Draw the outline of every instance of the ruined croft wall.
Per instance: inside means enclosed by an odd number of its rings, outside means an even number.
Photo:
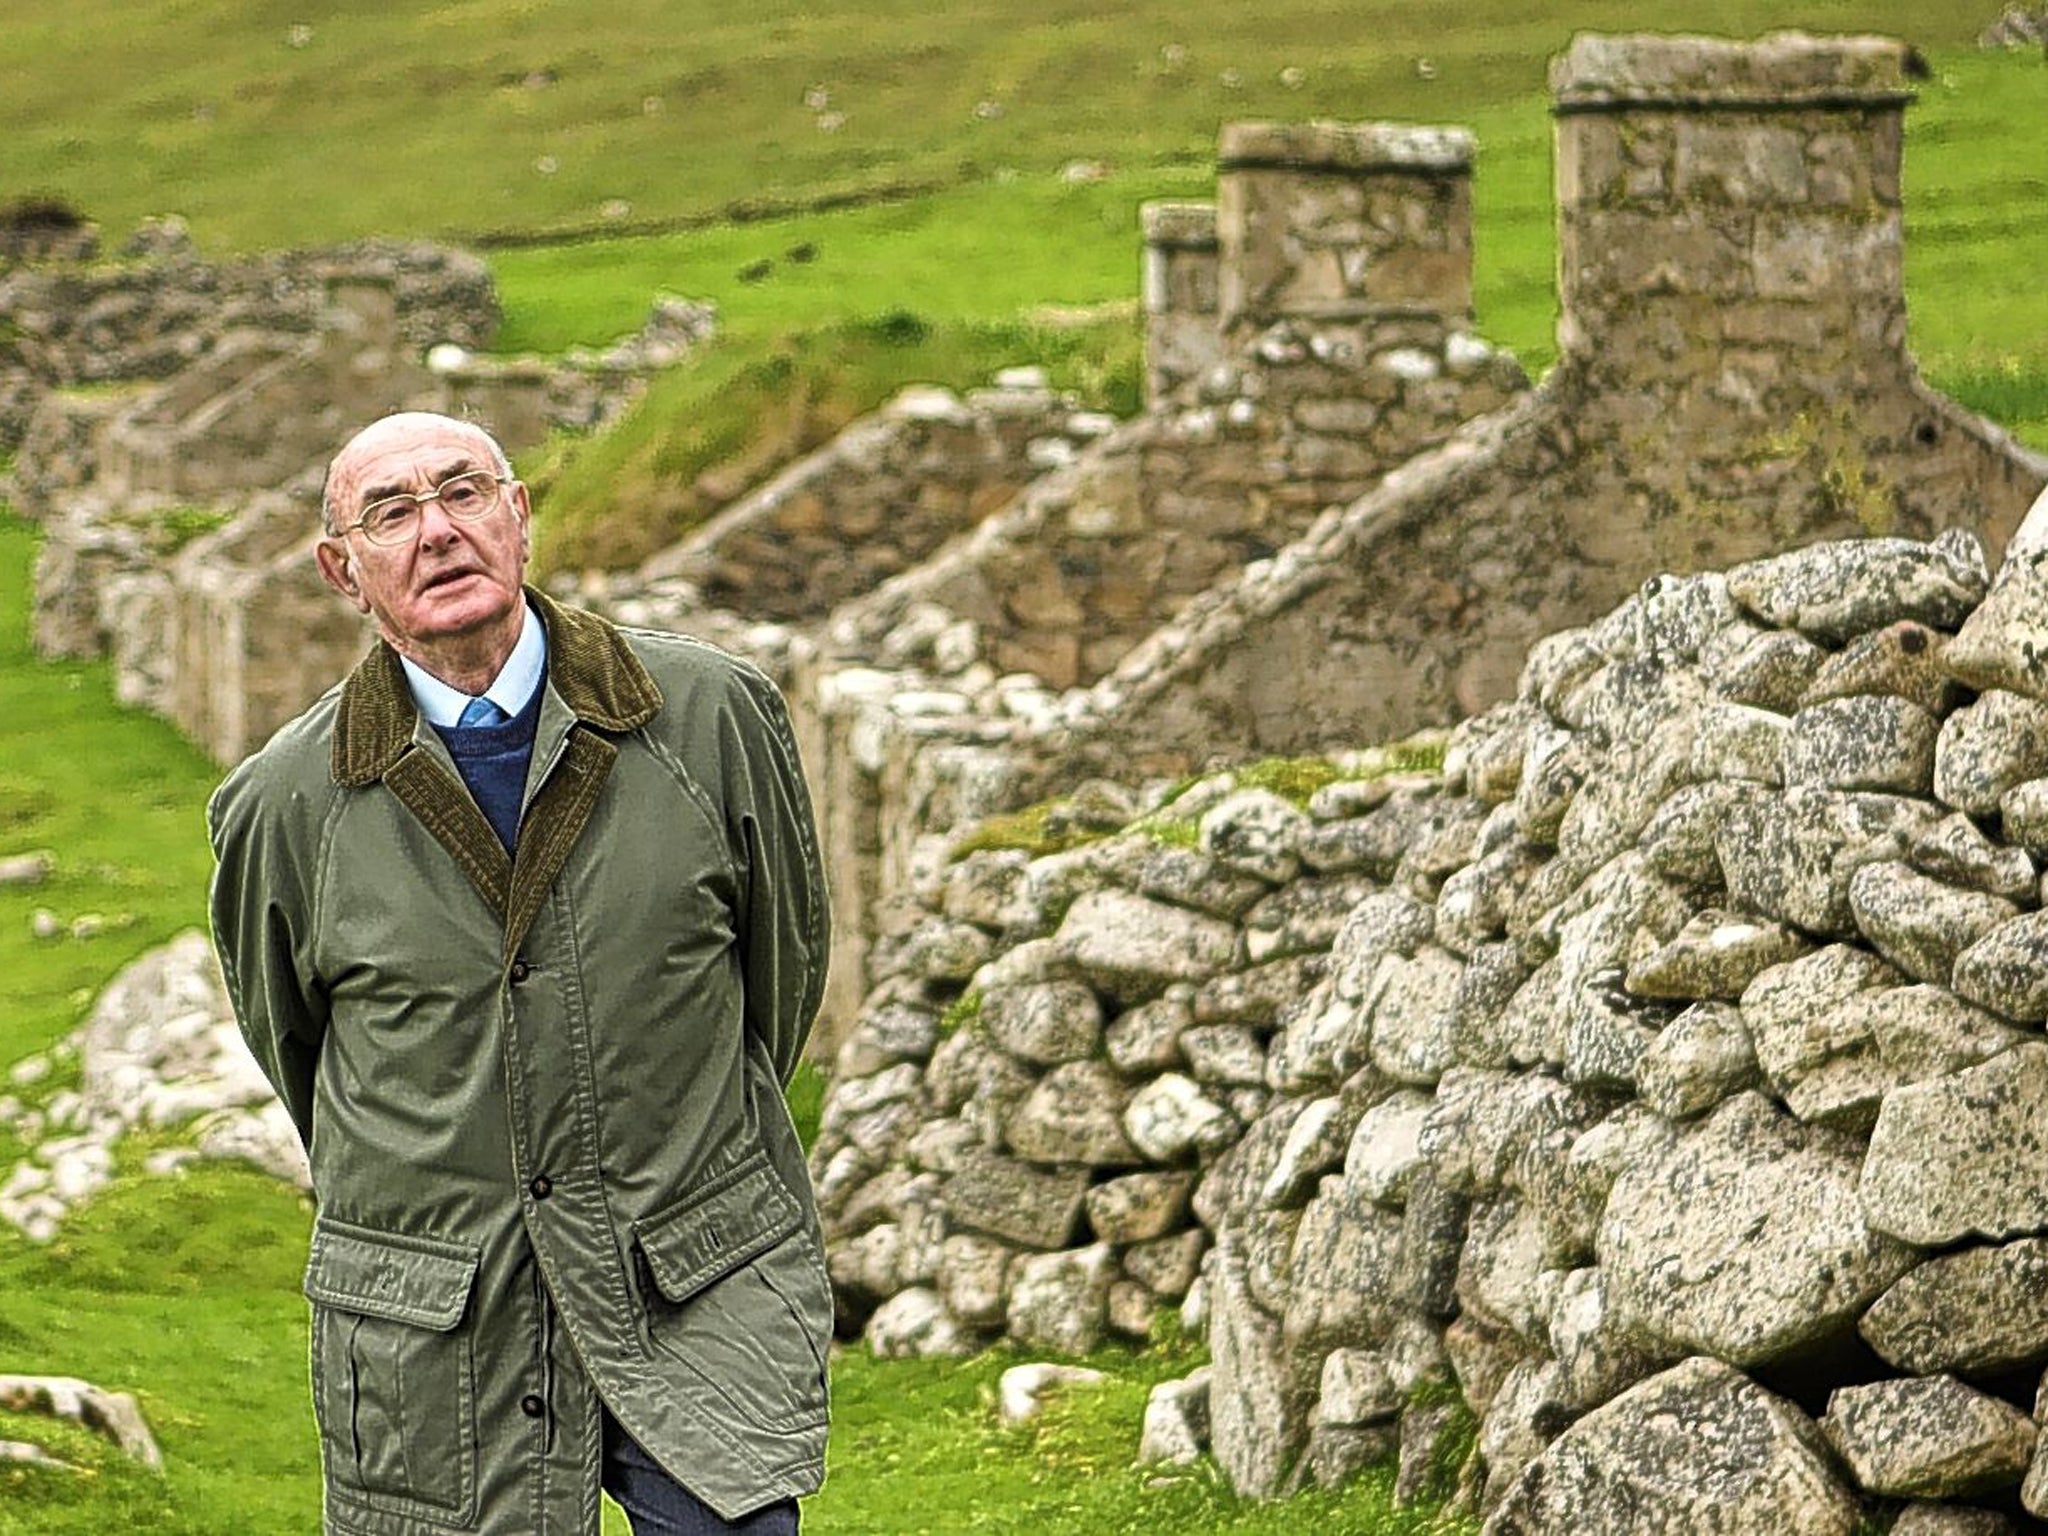
[[[1528,658],[1511,701],[1460,726],[1436,772],[1329,784],[1301,808],[1221,774],[1161,804],[1127,831],[1066,854],[974,853],[924,884],[925,920],[894,946],[840,1061],[814,1160],[846,1325],[885,1353],[955,1353],[1003,1335],[1036,1349],[1080,1350],[1181,1296],[1210,1341],[1212,1450],[1241,1492],[1271,1494],[1419,1445],[1448,1385],[1480,1419],[1466,1486],[1499,1532],[1761,1530],[1841,1532],[1917,1501],[2048,1511],[2033,1408],[2048,1332],[2012,1287],[2032,1287],[2048,1217],[2034,1129],[2048,1102],[2039,861],[2048,851],[2048,721],[2032,560],[2009,564],[1990,600],[1982,545],[1954,534],[1817,545],[1714,574],[1657,578],[1593,626],[1549,635]],[[1092,788],[1062,810],[1071,829],[1117,820],[1117,796]],[[1657,1439],[1669,1414],[1728,1430]],[[1626,1500],[1647,1481],[1659,1489],[1658,1525]]]
[[[1403,465],[1360,501],[1324,517],[1295,547],[1199,599],[1098,686],[1081,723],[1053,735],[1041,754],[1043,788],[1121,763],[1171,773],[1219,756],[1309,751],[1450,722],[1509,695],[1526,649],[1544,634],[1605,612],[1651,571],[1700,572],[1819,538],[1873,534],[1924,537],[1946,526],[1969,526],[1999,549],[2048,477],[2048,462],[1901,372],[1845,386],[1839,425],[1801,414],[1716,406],[1708,376],[1677,391],[1661,414],[1655,392],[1611,389],[1568,359],[1526,400],[1462,430],[1442,448]],[[1659,454],[1674,433],[1702,447],[1698,457]],[[1754,379],[1768,389],[1768,362],[1755,362]]]
[[[1019,369],[1024,378],[959,395],[936,387],[913,388],[738,499],[686,538],[649,559],[639,571],[638,594],[683,628],[693,610],[724,610],[752,621],[816,623],[835,608],[914,566],[1015,498],[1027,484],[1073,458],[1115,425],[1112,418],[1077,408],[1072,400],[1047,388],[1038,369]]]
[[[933,608],[973,626],[977,654],[999,674],[1026,672],[1055,689],[1090,683],[1117,663],[1192,598],[1298,537],[1322,509],[1355,496],[1387,470],[1513,397],[1526,383],[1518,365],[1442,315],[1416,314],[1345,321],[1282,320],[1259,331],[1242,359],[1214,367],[1189,390],[1109,434],[1077,461],[1046,476],[958,544],[835,614],[826,644],[836,657],[958,671],[958,662],[924,649]]]
[[[18,367],[47,387],[169,377],[229,332],[248,329],[304,335],[317,328],[328,281],[349,276],[388,279],[395,289],[401,334],[417,350],[447,340],[472,349],[488,346],[501,317],[487,266],[476,256],[426,242],[367,240],[333,247],[213,261],[188,251],[163,258],[141,258],[81,264],[45,263],[0,270],[0,368]]]

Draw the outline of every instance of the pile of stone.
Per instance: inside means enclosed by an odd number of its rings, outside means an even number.
[[[1186,788],[1124,832],[1034,860],[1014,848],[971,853],[934,879],[932,915],[877,952],[878,981],[835,1062],[834,1083],[813,1154],[843,1328],[861,1328],[880,1354],[960,1352],[1005,1336],[1026,1347],[1085,1352],[1111,1331],[1143,1338],[1158,1307],[1186,1296],[1209,1242],[1195,1205],[1199,1172],[1268,1110],[1265,1057],[1282,1005],[1313,987],[1346,913],[1404,860],[1398,845],[1374,836],[1371,804],[1423,793],[1419,779],[1339,785],[1312,798],[1309,811],[1224,773]],[[1061,807],[1052,834],[1066,838],[1132,820],[1135,805],[1100,784]]]
[[[191,1144],[151,1154],[147,1171],[167,1174],[195,1157],[242,1161],[305,1189],[311,1184],[295,1129],[239,1037],[210,945],[194,930],[132,963],[110,982],[83,1025],[48,1051],[12,1064],[8,1092],[0,1098],[0,1122],[31,1149],[0,1180],[0,1218],[37,1243],[52,1240],[67,1212],[105,1186],[115,1174],[117,1143],[130,1129],[190,1127]],[[78,1088],[40,1093],[58,1065],[76,1060],[81,1075]]]
[[[1979,35],[1979,47],[1989,49],[2011,49],[2048,48],[2048,6],[2029,7],[2018,3],[2008,3],[1996,20]]]
[[[1201,1434],[1241,1491],[1269,1495],[1397,1451],[1412,1474],[1454,1436],[1453,1393],[1479,1420],[1466,1486],[1496,1531],[1842,1531],[1905,1511],[1913,1530],[1999,1530],[2048,1506],[2035,1400],[2048,1347],[2048,1173],[2038,1129],[2048,1111],[2048,929],[2037,862],[2048,850],[2048,503],[2023,526],[1995,585],[1973,536],[1825,543],[1713,574],[1653,580],[1606,620],[1537,645],[1513,700],[1458,728],[1437,774],[1330,784],[1304,810],[1215,781],[1193,789],[1198,846],[1157,835],[1180,801],[1121,835],[1052,857],[976,854],[925,885],[932,912],[903,938],[841,1058],[816,1160],[845,1313],[880,1350],[961,1349],[1002,1334],[1043,1348],[1080,1348],[1189,1289],[1213,1374],[1154,1403],[1160,1443]]]

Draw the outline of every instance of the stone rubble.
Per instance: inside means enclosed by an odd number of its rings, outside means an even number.
[[[0,1177],[0,1218],[37,1243],[53,1239],[67,1211],[104,1187],[114,1175],[120,1140],[130,1130],[190,1129],[198,1156],[245,1162],[305,1190],[311,1185],[298,1135],[238,1034],[208,941],[197,931],[182,935],[127,967],[104,989],[84,1024],[51,1050],[11,1065],[9,1077],[17,1085],[34,1086],[50,1076],[58,1059],[78,1062],[79,1087],[52,1095],[38,1107],[15,1097],[0,1103],[8,1127],[30,1151]]]
[[[0,1411],[42,1414],[72,1422],[113,1442],[130,1458],[153,1470],[162,1470],[163,1456],[135,1397],[130,1393],[110,1392],[77,1378],[0,1374]]]

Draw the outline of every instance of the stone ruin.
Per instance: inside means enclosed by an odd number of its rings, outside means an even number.
[[[1272,1496],[1395,1456],[1413,1490],[1477,1422],[1456,1484],[1491,1534],[1829,1531],[2006,1531],[2048,1511],[2048,1443],[2036,1444],[2048,1343],[2048,1171],[2037,1130],[2048,1112],[2048,925],[2041,908],[2048,821],[2048,495],[2040,500],[1994,581],[1974,533],[1822,542],[1713,573],[1656,576],[1598,622],[1541,639],[1505,700],[1427,745],[1219,773],[1136,793],[1089,785],[1032,834],[1079,845],[1039,854],[962,830],[963,855],[923,879],[918,922],[875,952],[876,985],[838,1054],[814,1158],[842,1324],[884,1354],[959,1354],[1005,1337],[1028,1351],[1079,1352],[1114,1332],[1141,1338],[1169,1305],[1207,1338],[1212,1366],[1156,1394],[1145,1438],[1158,1456],[1208,1445],[1241,1493]]]
[[[837,611],[794,681],[808,760],[821,785],[843,956],[856,957],[901,925],[888,905],[955,822],[1024,804],[1104,771],[1182,774],[1214,761],[1387,738],[1478,710],[1511,691],[1519,657],[1544,633],[1602,612],[1653,571],[1710,569],[1814,539],[1859,534],[1924,535],[1959,520],[1998,548],[2048,477],[2048,461],[1926,386],[1908,354],[1901,271],[1900,123],[1918,61],[1896,42],[1778,35],[1750,45],[1674,37],[1580,37],[1552,69],[1558,140],[1560,360],[1536,389],[1470,333],[1468,141],[1454,131],[1236,125],[1223,133],[1213,254],[1194,208],[1154,210],[1147,305],[1159,399],[938,557]],[[844,963],[832,1018],[842,1023],[865,977]]]
[[[1899,126],[1916,61],[1896,43],[1778,36],[1750,46],[1671,38],[1580,38],[1557,65],[1562,361],[1536,388],[1470,331],[1468,143],[1456,130],[1239,125],[1225,131],[1217,201],[1147,213],[1148,410],[1108,424],[1015,377],[984,397],[908,396],[627,580],[588,585],[621,618],[686,624],[763,657],[789,685],[820,795],[842,915],[833,1080],[814,1157],[843,1329],[887,1353],[954,1353],[999,1338],[1058,1353],[1145,1331],[1176,1304],[1214,1362],[1147,1408],[1147,1455],[1213,1454],[1240,1492],[1274,1495],[1393,1456],[1411,1493],[1455,1463],[1450,1491],[1494,1532],[2000,1532],[2048,1516],[2040,1379],[2048,1358],[2048,1187],[2035,1132],[2048,1096],[2041,867],[2048,854],[2048,593],[2036,571],[2048,546],[2048,464],[1923,385],[1906,350],[1899,258]],[[795,537],[891,528],[882,565],[807,597],[780,552]],[[210,625],[254,600],[230,575],[275,555],[256,543],[222,564]],[[1060,791],[1006,832],[979,817]],[[1357,749],[1466,716],[1449,736]],[[109,1027],[144,1070],[162,1054]]]
[[[835,972],[822,1041],[837,1041],[866,992],[868,954],[909,920],[896,904],[959,821],[1030,803],[1106,771],[1187,774],[1211,762],[1386,738],[1477,711],[1511,690],[1521,654],[1541,635],[1604,611],[1651,572],[1711,569],[1817,538],[1972,527],[1995,551],[2048,476],[2048,461],[1925,386],[1907,350],[1901,269],[1901,122],[1920,63],[1900,43],[1781,34],[1750,44],[1672,37],[1582,37],[1555,63],[1561,359],[1537,387],[1472,328],[1471,137],[1454,127],[1229,124],[1221,135],[1216,204],[1170,203],[1146,210],[1147,409],[1123,424],[1078,410],[1020,372],[966,398],[915,390],[737,501],[636,573],[566,578],[563,588],[624,621],[693,631],[754,657],[785,685],[815,784],[835,895]],[[168,583],[142,536],[109,513],[49,544],[37,606],[46,650],[122,652],[122,686],[231,759],[352,664],[362,633],[329,603],[291,546],[304,524],[274,505],[185,548]],[[167,458],[80,447],[95,402],[71,400],[45,425],[51,449],[23,455],[16,484],[32,487],[70,462],[157,474]],[[237,613],[256,602],[296,642],[267,656]]]
[[[712,331],[710,307],[664,298],[642,331],[601,354],[577,353],[559,362],[477,356],[497,329],[498,306],[489,273],[477,257],[428,244],[376,241],[220,263],[201,260],[174,221],[147,226],[115,261],[97,261],[97,242],[21,250],[0,261],[0,449],[16,449],[9,500],[46,529],[36,585],[35,643],[45,656],[112,656],[122,699],[165,714],[224,763],[245,755],[346,671],[367,642],[368,630],[321,587],[307,557],[325,461],[354,427],[390,410],[421,407],[488,421],[511,451],[534,445],[552,429],[593,429],[616,414],[651,370],[668,365]]]

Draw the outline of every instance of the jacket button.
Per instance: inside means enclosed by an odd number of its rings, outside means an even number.
[[[513,985],[523,984],[529,977],[531,973],[531,968],[528,962],[522,957],[514,961],[509,970],[509,978]]]
[[[536,1175],[530,1182],[529,1191],[536,1200],[546,1200],[551,1195],[553,1187],[551,1179],[545,1174]]]
[[[542,1398],[535,1394],[528,1394],[521,1398],[520,1406],[523,1413],[530,1418],[541,1418],[545,1412],[545,1404]]]

